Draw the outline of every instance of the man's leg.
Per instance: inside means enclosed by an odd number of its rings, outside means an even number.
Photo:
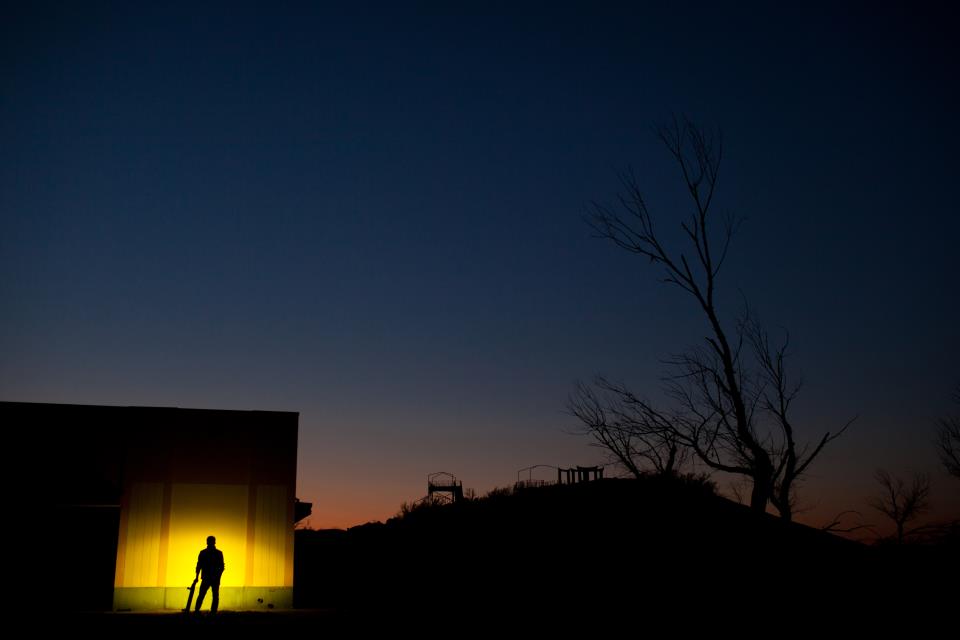
[[[212,590],[212,595],[211,612],[215,613],[218,609],[219,599],[219,583],[215,583],[211,586]]]
[[[206,581],[202,581],[200,587],[195,606],[195,611],[199,612],[206,593],[210,586]]]

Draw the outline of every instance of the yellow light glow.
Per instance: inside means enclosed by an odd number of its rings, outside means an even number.
[[[206,537],[213,534],[216,538],[216,546],[223,552],[226,569],[222,575],[221,586],[245,586],[248,507],[248,487],[243,485],[220,485],[174,484],[172,493],[168,552],[164,585],[189,584],[195,575],[198,554],[206,545]]]
[[[200,484],[141,482],[130,486],[122,520],[118,551],[114,603],[116,609],[178,609],[185,606],[188,586],[194,577],[198,553],[205,547],[207,535],[215,535],[217,548],[223,551],[226,569],[221,579],[221,608],[256,608],[272,604],[279,609],[292,604],[293,529],[290,514],[292,497],[285,485]]]

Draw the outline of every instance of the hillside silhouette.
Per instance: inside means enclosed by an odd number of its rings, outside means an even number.
[[[640,607],[650,614],[688,617],[687,624],[706,625],[712,616],[737,614],[759,621],[803,614],[807,619],[857,616],[888,601],[901,607],[912,601],[929,608],[947,597],[935,580],[944,560],[956,561],[956,545],[902,557],[899,551],[873,548],[812,528],[755,512],[715,494],[711,485],[701,481],[668,477],[646,477],[493,492],[489,497],[447,505],[428,505],[411,509],[388,521],[343,530],[298,531],[296,558],[297,606],[328,607],[360,618],[370,611],[429,611],[431,616],[456,617],[468,610],[515,620],[612,622],[613,618]]]

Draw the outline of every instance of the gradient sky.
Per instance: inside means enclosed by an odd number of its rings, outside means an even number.
[[[299,497],[315,503],[312,527],[345,526],[388,517],[425,492],[425,474],[446,469],[480,492],[514,482],[518,469],[534,464],[590,464],[603,459],[574,429],[563,407],[574,382],[603,372],[656,399],[663,358],[703,337],[706,327],[689,299],[659,283],[650,265],[593,238],[581,218],[590,200],[612,201],[618,189],[617,172],[632,166],[663,229],[686,204],[676,170],[650,128],[676,112],[724,129],[725,151],[718,205],[746,217],[718,295],[730,317],[739,309],[741,290],[768,326],[790,328],[795,368],[807,382],[798,409],[809,438],[858,414],[861,418],[820,460],[800,495],[814,524],[841,509],[865,509],[876,467],[933,473],[936,513],[960,515],[960,490],[939,470],[932,445],[934,418],[956,410],[949,397],[960,380],[957,177],[960,170],[957,20],[911,2],[885,8],[864,4],[672,9],[579,4],[399,3],[345,8],[315,3],[231,3],[220,6],[29,2],[3,8],[0,33],[0,400],[300,411]]]

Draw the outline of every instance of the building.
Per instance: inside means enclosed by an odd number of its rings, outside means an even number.
[[[306,517],[295,497],[298,413],[11,403],[0,403],[3,424],[18,436],[18,449],[40,462],[38,492],[33,501],[41,531],[39,536],[50,557],[41,557],[41,575],[52,576],[62,587],[64,603],[68,608],[130,610],[183,609],[198,557],[208,535],[215,535],[226,565],[220,588],[220,609],[290,608],[293,601],[293,527],[296,519]]]

